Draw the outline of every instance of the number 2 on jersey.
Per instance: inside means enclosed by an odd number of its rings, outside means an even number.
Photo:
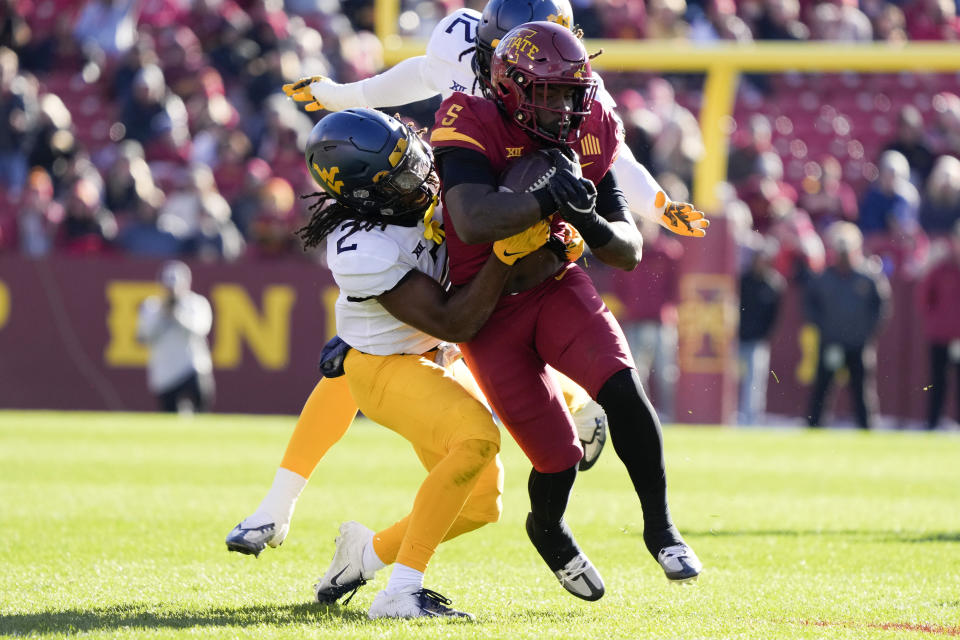
[[[339,237],[336,243],[338,255],[347,251],[356,250],[358,245],[355,243],[348,245],[344,245],[344,243],[352,234],[352,232]],[[345,231],[352,226],[349,222],[341,227],[341,231]]]
[[[474,30],[479,23],[479,18],[467,14],[459,16],[448,26],[444,33],[450,34],[458,24],[463,25],[464,37],[465,42],[472,44],[475,39]]]

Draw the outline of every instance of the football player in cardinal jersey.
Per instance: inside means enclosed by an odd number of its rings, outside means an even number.
[[[614,161],[620,148],[619,122],[608,106],[593,97],[598,88],[585,47],[571,30],[553,22],[529,22],[508,32],[497,45],[491,63],[491,82],[495,100],[455,92],[440,105],[431,137],[440,174],[452,284],[457,287],[470,285],[490,258],[492,244],[545,219],[551,219],[552,235],[558,239],[519,262],[505,285],[505,295],[475,338],[461,345],[467,363],[494,410],[534,465],[529,480],[531,507],[526,529],[535,547],[566,589],[580,597],[599,596],[603,589],[599,574],[579,547],[563,518],[582,453],[575,428],[545,367],[549,365],[583,386],[605,411],[615,451],[626,466],[642,507],[645,545],[671,580],[693,580],[703,565],[672,523],[667,500],[660,422],[641,385],[621,328],[603,303],[587,273],[566,258],[562,245],[566,224],[575,227],[598,260],[629,271],[641,260],[642,240],[620,188]],[[538,191],[517,193],[498,190],[498,178],[510,159],[544,148],[551,149],[557,165]]]
[[[311,173],[323,189],[309,222],[299,233],[307,248],[325,242],[328,265],[341,291],[335,306],[338,337],[326,346],[323,358],[329,376],[343,375],[356,405],[368,416],[409,440],[428,472],[408,517],[377,533],[354,521],[341,525],[333,562],[316,587],[317,600],[330,603],[360,586],[385,564],[395,564],[386,588],[375,597],[369,617],[473,617],[448,607],[451,601],[423,586],[423,571],[439,543],[498,519],[502,469],[498,462],[499,430],[461,362],[446,366],[436,363],[442,340],[457,342],[472,338],[491,312],[516,261],[546,243],[549,227],[545,221],[499,244],[471,284],[452,293],[445,290],[447,262],[436,208],[437,179],[430,149],[411,127],[372,109],[352,109],[327,116],[313,128],[306,153]]]

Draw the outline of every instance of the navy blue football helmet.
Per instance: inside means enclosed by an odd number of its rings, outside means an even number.
[[[311,131],[306,145],[305,158],[312,177],[332,199],[364,214],[394,217],[421,213],[434,201],[439,185],[430,148],[412,127],[374,109],[356,108],[332,113],[320,120]]]
[[[553,22],[572,29],[573,15],[569,0],[490,0],[485,7],[477,30],[475,44],[476,48],[473,63],[474,72],[486,97],[492,99],[496,96],[490,80],[491,62],[494,52],[500,40],[507,32],[524,23],[536,21],[546,21]]]

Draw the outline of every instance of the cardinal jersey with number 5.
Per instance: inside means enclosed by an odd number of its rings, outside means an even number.
[[[546,143],[531,137],[505,116],[493,101],[456,92],[443,102],[437,112],[431,143],[435,148],[456,147],[477,151],[486,156],[495,175],[502,173],[509,161],[545,147]],[[571,146],[579,155],[583,176],[597,184],[609,170],[615,160],[621,144],[621,125],[614,113],[599,100],[594,100],[590,114],[583,122],[579,140]],[[466,245],[458,236],[452,221],[448,220],[445,228],[452,284],[458,285],[469,282],[481,268],[491,250],[491,244]],[[552,234],[562,237],[562,222],[556,216],[552,225]]]

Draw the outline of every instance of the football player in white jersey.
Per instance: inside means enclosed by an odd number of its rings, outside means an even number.
[[[346,377],[351,395],[364,414],[408,439],[428,472],[408,517],[376,533],[355,521],[342,524],[333,562],[316,587],[317,600],[330,603],[361,586],[379,567],[395,564],[386,588],[375,597],[368,617],[473,617],[451,608],[449,599],[423,587],[423,571],[440,542],[499,519],[502,469],[498,463],[499,431],[480,394],[467,386],[472,380],[461,361],[445,367],[435,361],[443,340],[458,342],[470,339],[483,325],[501,294],[514,262],[546,243],[550,228],[544,220],[498,246],[475,282],[452,293],[446,286],[447,258],[435,210],[439,185],[430,148],[411,127],[372,109],[350,109],[326,116],[312,130],[306,154],[311,173],[324,190],[311,208],[311,220],[298,232],[307,248],[325,243],[328,265],[340,289],[335,311],[338,337],[324,348],[323,362],[328,375]]]

